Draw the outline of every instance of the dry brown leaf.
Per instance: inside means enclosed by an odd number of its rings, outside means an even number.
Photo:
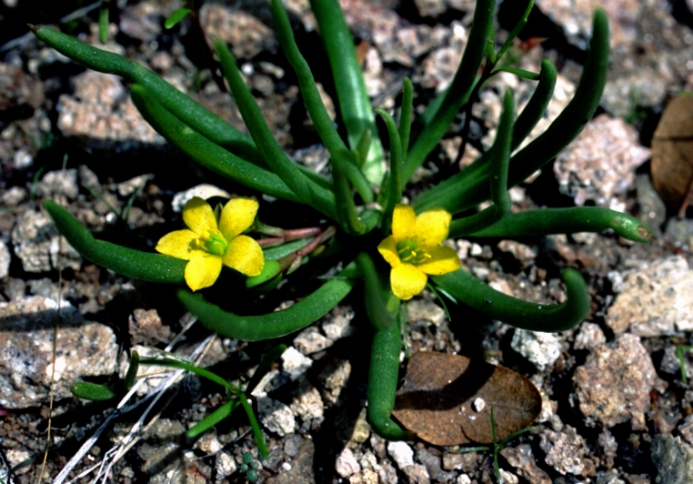
[[[393,415],[409,430],[413,431],[421,439],[435,445],[459,445],[472,443],[493,444],[490,414],[490,409],[493,405],[497,441],[530,425],[537,417],[541,408],[541,396],[535,386],[525,377],[511,370],[478,360],[471,360],[465,356],[430,352],[418,352],[411,357],[408,364],[404,383],[398,392]]]
[[[693,95],[684,93],[671,100],[664,111],[653,137],[651,171],[654,188],[669,207],[679,211],[679,216],[683,216],[687,207],[693,200]]]

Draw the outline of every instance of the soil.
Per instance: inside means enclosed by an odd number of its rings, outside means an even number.
[[[263,222],[295,229],[320,222],[307,208],[275,201],[215,177],[172,148],[143,121],[128,97],[127,84],[115,77],[90,72],[50,50],[23,27],[27,22],[52,24],[86,42],[98,45],[97,10],[77,10],[82,2],[62,2],[61,11],[31,2],[5,0],[0,6],[0,376],[0,479],[16,483],[54,482],[63,468],[69,470],[68,482],[94,482],[104,461],[103,482],[246,482],[242,455],[252,453],[259,482],[441,483],[496,483],[492,451],[433,446],[420,440],[389,443],[372,432],[365,418],[370,329],[358,290],[316,324],[278,341],[251,344],[212,335],[177,304],[175,288],[127,279],[80,258],[59,236],[39,204],[47,198],[57,201],[103,239],[149,251],[163,234],[181,228],[178,194],[205,182],[228,194],[260,197]],[[693,211],[664,206],[650,182],[649,146],[663,108],[675,93],[693,89],[693,4],[680,0],[611,0],[602,3],[613,23],[612,62],[602,106],[581,139],[539,173],[512,190],[513,210],[593,204],[625,211],[650,224],[655,236],[650,244],[634,244],[611,233],[526,238],[518,241],[482,239],[453,241],[465,269],[494,288],[524,300],[554,304],[564,299],[559,272],[568,266],[579,269],[588,285],[592,308],[584,323],[557,335],[522,331],[486,318],[463,305],[448,304],[450,319],[428,290],[407,305],[407,339],[410,350],[458,353],[508,367],[528,377],[542,393],[542,410],[534,429],[508,442],[498,456],[502,479],[509,483],[693,483],[693,390],[686,375],[693,376],[693,359],[686,354],[693,330]],[[469,31],[473,2],[462,0],[344,0],[342,5],[359,47],[374,107],[395,108],[405,75],[414,81],[417,113],[450,82]],[[271,16],[265,3],[241,0],[230,5],[209,2],[199,15],[203,31],[229,42],[275,138],[296,161],[325,172],[327,156],[302,105],[294,76],[272,32]],[[162,24],[179,3],[142,0],[112,9],[107,48],[145,65],[242,130],[242,121],[229,95],[221,90],[212,62],[190,18],[168,31]],[[269,459],[260,459],[246,418],[238,411],[198,439],[186,439],[185,431],[226,401],[218,385],[181,373],[154,399],[151,392],[163,379],[150,376],[119,411],[114,401],[90,402],[73,397],[68,387],[78,379],[117,386],[126,368],[130,349],[153,355],[165,349],[190,358],[234,381],[251,374],[264,354],[280,342],[289,348],[251,397],[270,450]],[[538,0],[518,43],[522,68],[537,71],[542,58],[552,59],[561,74],[546,122],[570,99],[584,60],[592,4],[565,9],[560,2]],[[504,75],[492,81],[473,109],[462,166],[493,141],[503,88],[510,87],[521,105],[531,83]],[[330,111],[337,110],[328,64],[306,2],[290,1],[288,6],[298,43],[312,67]],[[404,194],[410,198],[458,170],[457,156],[465,124],[462,114]],[[316,288],[320,263],[311,261],[260,302],[267,313]],[[512,1],[498,7],[496,38],[503,41],[521,10]],[[59,345],[52,346],[56,322]]]

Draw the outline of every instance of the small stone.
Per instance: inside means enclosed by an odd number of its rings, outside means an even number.
[[[481,399],[483,398],[478,397],[473,401],[472,406],[473,410],[477,412],[478,412],[482,411],[485,407],[486,405],[485,400]]]
[[[339,401],[342,392],[343,391],[351,373],[351,363],[347,360],[335,360],[329,363],[318,378],[324,389],[322,395],[325,401],[331,405],[336,405]]]
[[[527,245],[515,241],[505,240],[498,243],[498,247],[501,251],[512,254],[514,258],[526,266],[531,264],[537,256],[537,251]]]
[[[170,338],[170,326],[163,326],[161,319],[155,309],[149,310],[139,309],[135,309],[132,315],[128,318],[129,332],[132,337],[132,345],[142,344],[147,345],[155,345],[162,342],[168,342]]]
[[[290,346],[281,354],[282,364],[282,370],[287,373],[293,382],[304,374],[313,364],[313,360],[305,356],[294,348],[295,347]]]
[[[63,135],[69,138],[88,139],[90,148],[108,152],[117,152],[144,144],[163,144],[164,140],[142,117],[132,102],[120,79],[116,76],[88,70],[73,78],[75,90],[72,95],[64,94],[59,97],[60,108],[57,125]]]
[[[28,272],[43,272],[60,267],[78,270],[81,266],[81,257],[59,233],[49,216],[42,212],[27,211],[18,216],[11,237],[15,254],[21,259],[24,270]]]
[[[317,425],[322,422],[324,413],[324,404],[319,391],[307,381],[303,380],[298,388],[290,406],[293,413],[305,421],[311,420],[315,420]]]
[[[625,193],[634,183],[634,170],[649,158],[650,150],[639,145],[637,130],[620,119],[613,119],[606,115],[601,115],[588,123],[581,133],[556,159],[554,171],[558,179],[561,192],[574,198],[576,205],[582,206],[590,199],[598,206],[614,207],[614,196]],[[603,156],[606,151],[610,156]]]
[[[6,244],[0,239],[0,279],[6,277],[9,273],[9,269],[11,258],[11,256]]]
[[[204,452],[209,455],[215,454],[223,448],[223,444],[222,444],[217,436],[216,432],[208,432],[200,438],[196,444],[202,452]]]
[[[394,461],[399,469],[402,470],[405,468],[414,464],[413,458],[414,452],[412,448],[405,442],[401,441],[389,442],[387,445],[387,452]]]
[[[325,335],[329,340],[334,341],[352,335],[356,329],[350,324],[355,314],[353,310],[349,308],[345,308],[341,306],[337,306],[332,312],[332,316],[326,321],[322,323],[321,327]]]
[[[305,355],[316,353],[325,349],[333,345],[333,342],[321,334],[317,328],[310,326],[297,335],[293,341],[293,346]]]
[[[288,434],[294,433],[296,429],[296,421],[290,408],[281,402],[267,397],[262,397],[257,399],[258,411],[262,424],[270,431],[276,433],[282,437]]]
[[[352,475],[357,473],[361,470],[360,466],[355,457],[351,449],[347,448],[344,448],[337,458],[336,463],[335,470],[341,477],[346,478]]]
[[[401,470],[406,475],[408,479],[411,484],[430,484],[430,477],[427,470],[425,466],[419,464],[415,464],[406,467]]]
[[[574,347],[575,350],[580,350],[591,349],[607,341],[603,331],[601,329],[598,324],[583,321],[578,332],[575,336]]]
[[[0,302],[0,312],[3,316],[3,324],[0,333],[0,387],[4,389],[0,396],[0,406],[11,409],[34,407],[48,402],[51,377],[54,372],[53,390],[56,399],[72,397],[69,386],[82,377],[110,375],[115,371],[118,347],[114,332],[108,327],[98,323],[84,321],[83,317],[64,300],[61,304],[61,319],[58,324],[58,302],[41,296],[32,296],[8,303]],[[53,367],[53,336],[56,323],[58,327],[57,354]]]
[[[657,376],[649,353],[642,345],[639,338],[631,334],[624,334],[617,337],[614,343],[600,345],[594,348],[587,358],[584,365],[577,368],[573,377],[579,402],[579,407],[589,425],[594,425],[596,420],[608,428],[630,420],[634,429],[641,430],[645,428],[645,414],[650,408],[650,392],[653,388],[663,392],[667,384]]]
[[[558,337],[554,334],[521,329],[515,329],[511,343],[511,347],[531,362],[541,371],[552,365],[557,360],[560,355],[562,350],[562,346]]]
[[[275,50],[278,44],[274,31],[248,12],[221,4],[205,3],[202,7],[200,13],[200,23],[208,40],[209,45],[214,45],[213,41],[216,37],[231,46],[235,57],[241,59],[249,59],[264,51]]]
[[[439,306],[433,302],[422,299],[415,299],[407,303],[406,308],[406,319],[407,323],[411,323],[418,322],[423,320],[430,321],[433,325],[438,326],[445,320],[446,316],[444,310]]]
[[[55,199],[63,196],[71,200],[77,198],[79,192],[79,188],[77,182],[77,169],[66,169],[68,170],[52,171],[45,174],[37,186],[37,193],[45,198]]]
[[[349,445],[353,445],[354,448],[367,441],[370,435],[371,428],[367,420],[367,412],[365,408],[363,408],[360,413],[354,424],[354,427],[351,435],[349,439]]]
[[[527,480],[532,484],[551,484],[551,478],[546,472],[537,465],[531,446],[528,444],[522,444],[516,447],[503,449],[499,452],[508,462],[512,467],[516,468],[520,476]]]
[[[154,174],[143,174],[121,183],[117,184],[116,188],[119,195],[123,197],[127,197],[139,190],[142,190],[148,181],[154,179]]]
[[[584,440],[576,431],[573,427],[566,425],[564,432],[555,432],[545,428],[540,435],[540,447],[546,453],[545,462],[563,475],[569,474],[580,475],[585,467],[583,460],[584,455],[587,451],[587,447]]]
[[[663,336],[672,335],[677,331],[693,331],[693,314],[690,310],[693,305],[693,270],[689,268],[687,260],[680,255],[644,263],[637,268],[619,274],[623,280],[620,292],[607,313],[606,322],[617,334],[622,333],[629,329],[631,333],[641,336]]]
[[[215,468],[217,475],[223,478],[232,474],[237,471],[237,466],[235,460],[231,455],[226,452],[221,452],[217,455],[217,459]]]
[[[659,434],[654,437],[651,449],[651,458],[658,472],[656,479],[656,484],[685,484],[693,482],[693,449],[679,439],[667,434]]]
[[[20,203],[24,201],[27,196],[27,191],[21,187],[15,186],[11,186],[8,190],[4,192],[0,198],[0,202],[6,207],[17,207]]]

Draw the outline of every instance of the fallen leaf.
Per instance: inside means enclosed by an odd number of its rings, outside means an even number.
[[[459,355],[428,352],[418,352],[410,358],[402,387],[398,390],[393,416],[421,439],[435,445],[459,445],[473,443],[488,444],[493,443],[490,413],[490,408],[494,407],[494,418],[496,426],[496,442],[528,426],[535,420],[541,410],[541,396],[535,386],[525,377],[509,369]]]
[[[652,150],[651,173],[654,188],[668,206],[678,211],[681,217],[693,199],[693,95],[689,93],[684,93],[670,100],[665,109],[652,139]]]

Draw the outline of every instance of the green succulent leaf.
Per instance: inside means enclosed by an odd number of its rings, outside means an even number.
[[[73,383],[70,387],[70,390],[72,394],[79,398],[95,401],[103,401],[110,400],[116,397],[117,393],[109,386],[81,381]]]
[[[573,269],[566,269],[563,273],[563,280],[566,286],[566,301],[561,304],[548,305],[532,303],[513,298],[493,289],[477,279],[465,270],[460,270],[440,276],[432,276],[432,281],[457,299],[492,319],[499,320],[516,327],[530,330],[546,332],[559,332],[567,330],[582,322],[589,312],[590,299],[583,279],[579,272]]]

